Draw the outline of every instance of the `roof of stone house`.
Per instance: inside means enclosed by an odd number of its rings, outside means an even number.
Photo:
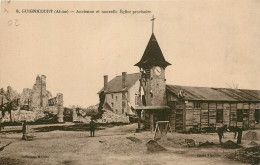
[[[149,41],[144,53],[141,59],[135,66],[141,67],[154,66],[158,66],[165,67],[172,64],[166,61],[164,57],[157,41],[154,34],[152,32],[152,34]]]
[[[181,89],[183,92],[183,100],[188,100],[207,101],[229,101],[234,102],[239,101],[243,101],[248,102],[246,101],[260,102],[260,90],[237,89],[225,88],[201,87],[183,86],[177,85],[167,85],[167,90],[176,95],[177,97],[180,92]]]
[[[108,89],[104,92],[107,93],[115,93],[119,92],[128,91],[136,82],[137,81],[140,79],[141,75],[140,71],[139,73],[137,73],[127,74],[126,79],[126,88],[123,89],[122,86],[122,75],[119,75],[115,77],[111,80],[108,83]],[[104,87],[98,92],[99,93],[104,90]]]

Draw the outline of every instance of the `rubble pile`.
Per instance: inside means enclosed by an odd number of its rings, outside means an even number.
[[[254,131],[250,131],[246,133],[242,138],[244,140],[256,140],[256,141],[260,140],[260,139],[259,135],[255,132]]]
[[[125,137],[128,139],[136,143],[141,143],[141,140],[135,137]]]
[[[50,113],[53,114],[57,115],[59,112],[58,108],[55,106],[48,106],[50,107],[46,107],[45,110],[45,111]]]
[[[119,154],[123,154],[127,155],[143,153],[143,154],[147,152],[145,145],[146,144],[140,143],[136,143],[121,136],[121,137],[116,136],[112,138],[114,139],[113,140],[104,138],[100,141],[99,141],[101,149],[110,153]],[[120,143],[117,142],[121,141],[120,142]]]
[[[151,140],[146,143],[148,153],[149,152],[153,152],[166,151],[166,149],[158,144],[155,140]]]
[[[241,148],[241,146],[240,146],[234,142],[230,140],[229,140],[221,145],[223,146],[221,147],[228,149],[234,149]]]
[[[254,141],[251,141],[249,144],[249,145],[256,146],[259,144]]]
[[[239,162],[247,163],[255,165],[259,163],[260,161],[260,146],[253,146],[255,147],[244,148],[246,149],[241,149],[237,151],[234,153],[227,155],[228,158],[234,160],[241,161]]]
[[[129,117],[127,116],[121,116],[116,114],[111,111],[107,110],[105,110],[102,116],[102,118],[97,120],[98,123],[107,123],[116,122],[129,123]]]
[[[207,141],[203,143],[199,143],[199,147],[207,147],[216,145],[216,144],[212,142]]]
[[[119,123],[129,123],[129,117],[127,116],[121,116],[116,114],[111,111],[107,110],[104,110],[104,112],[101,118],[96,120],[98,124],[99,123],[114,123],[112,122]],[[91,120],[91,116],[81,117],[83,116],[77,116],[77,121],[85,123],[89,123]]]
[[[12,120],[14,122],[20,122],[26,120],[28,122],[34,122],[39,119],[44,117],[44,112],[39,109],[38,109],[34,111],[19,110],[21,111],[18,110],[14,111],[11,112]],[[1,122],[10,122],[10,117],[9,113],[5,113],[4,117],[3,117]]]

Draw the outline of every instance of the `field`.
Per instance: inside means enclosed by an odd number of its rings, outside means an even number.
[[[148,131],[135,134],[136,124],[116,126],[108,125],[101,125],[96,132],[96,137],[90,137],[87,126],[78,124],[76,125],[72,124],[66,124],[42,126],[30,126],[34,138],[30,141],[21,141],[22,134],[18,131],[21,127],[11,127],[5,128],[5,132],[0,133],[0,147],[12,142],[0,152],[0,164],[26,164],[30,165],[49,164],[65,164],[69,165],[98,164],[103,165],[116,164],[154,165],[169,164],[196,164],[200,165],[217,164],[244,164],[240,162],[226,158],[228,154],[233,153],[239,149],[224,149],[219,145],[218,138],[216,133],[204,134],[190,134],[168,133],[167,138],[158,142],[162,147],[166,148],[166,151],[156,152],[151,152],[147,151],[146,143],[153,138],[154,134]],[[188,148],[184,140],[186,139],[194,139],[196,143],[208,141],[218,144],[210,147],[198,147]],[[225,133],[224,143],[228,140],[233,140],[233,133]],[[253,147],[248,144],[252,141],[248,140],[242,140],[242,147]],[[255,131],[260,135],[260,130]]]

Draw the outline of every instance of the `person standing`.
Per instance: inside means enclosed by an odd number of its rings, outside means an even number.
[[[220,145],[222,142],[222,138],[224,138],[224,133],[227,129],[227,127],[225,124],[224,126],[217,128],[217,132],[219,139]]]
[[[242,136],[243,128],[239,128],[238,126],[237,130],[238,134],[237,139],[237,144],[241,144],[242,138]]]
[[[94,137],[95,130],[96,124],[93,119],[91,119],[90,126],[90,131],[91,137]]]
[[[23,132],[22,140],[28,140],[27,135],[27,129],[26,131],[27,123],[25,119],[22,123],[22,134]]]

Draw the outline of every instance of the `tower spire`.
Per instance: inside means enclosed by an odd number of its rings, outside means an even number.
[[[154,14],[151,20],[152,22],[152,34],[154,31],[154,20],[157,18],[154,18]]]

